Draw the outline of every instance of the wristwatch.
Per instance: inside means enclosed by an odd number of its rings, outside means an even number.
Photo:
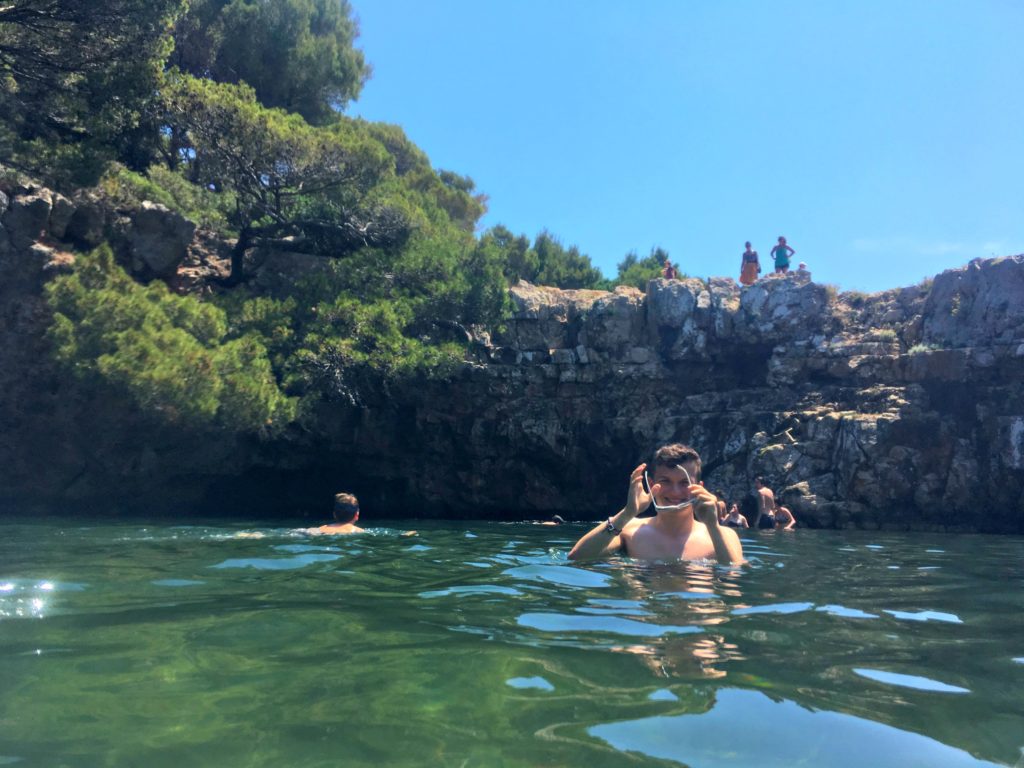
[[[610,516],[607,521],[605,526],[605,530],[612,535],[617,535],[621,533],[622,529],[615,526]]]

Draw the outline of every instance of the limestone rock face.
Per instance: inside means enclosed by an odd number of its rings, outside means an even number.
[[[144,201],[141,208],[132,218],[130,240],[133,265],[136,271],[146,270],[158,277],[168,277],[174,274],[185,257],[196,228],[195,224],[162,205]]]
[[[113,393],[84,395],[53,362],[46,334],[49,320],[42,291],[47,279],[74,266],[74,250],[109,240],[122,261],[133,260],[145,277],[164,277],[174,290],[201,291],[210,278],[225,274],[230,246],[160,206],[115,211],[87,192],[68,200],[36,186],[6,187],[0,197],[0,445],[0,502],[17,508],[99,504],[151,511],[180,509],[279,514],[283,508],[321,507],[332,491],[348,487],[381,516],[534,517],[557,513],[574,520],[596,520],[621,507],[629,472],[660,444],[681,440],[702,454],[706,487],[745,504],[755,476],[763,475],[804,526],[1024,532],[1024,256],[976,261],[927,283],[868,296],[833,292],[805,276],[768,277],[742,288],[729,278],[652,280],[646,290],[566,291],[521,283],[510,288],[513,313],[501,331],[455,328],[468,348],[466,363],[448,379],[397,382],[362,403],[342,396],[322,402],[308,420],[274,441],[175,430],[153,414],[138,413]],[[245,258],[252,291],[285,296],[297,280],[329,265],[315,256],[253,250]]]
[[[68,226],[75,212],[75,204],[69,199],[58,193],[52,193],[52,205],[48,227],[48,231],[54,238],[63,239],[66,235]]]
[[[82,192],[75,196],[73,204],[75,209],[65,229],[65,237],[80,246],[86,248],[94,248],[104,241],[105,233],[107,212],[102,202],[97,195],[87,192]]]
[[[1007,344],[1024,339],[1024,255],[998,259],[974,260],[965,268],[943,272],[935,278],[924,310],[923,341],[940,346],[957,348],[996,344]]]
[[[14,197],[9,203],[2,217],[2,223],[9,236],[11,244],[16,250],[26,249],[42,237],[47,228],[52,207],[51,197],[48,192],[35,192]]]

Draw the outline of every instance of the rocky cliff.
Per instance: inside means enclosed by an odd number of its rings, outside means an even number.
[[[748,493],[754,476],[763,474],[804,524],[820,527],[881,527],[1024,532],[1024,256],[976,261],[922,285],[871,295],[841,294],[804,276],[774,277],[742,289],[731,279],[652,281],[646,291],[565,291],[522,284],[511,289],[515,313],[500,333],[476,335],[469,359],[449,382],[413,382],[371,403],[323,402],[312,429],[293,430],[272,441],[179,431],[115,398],[85,397],[51,361],[44,333],[49,318],[40,293],[48,278],[73,264],[76,250],[109,239],[136,274],[195,291],[222,267],[212,238],[165,208],[113,211],[86,195],[74,200],[24,184],[0,193],[0,495],[6,508],[283,514],[319,506],[333,489],[353,489],[375,515],[520,518],[559,513],[574,519],[595,519],[621,506],[628,472],[658,444],[679,440],[695,445],[704,458],[706,485],[738,500]],[[289,261],[265,258],[257,282],[270,291],[287,290]]]

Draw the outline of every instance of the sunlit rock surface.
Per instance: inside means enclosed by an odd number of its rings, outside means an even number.
[[[689,441],[704,457],[706,486],[742,502],[754,477],[762,474],[803,524],[821,527],[914,528],[1024,532],[1024,256],[974,261],[924,284],[871,295],[840,293],[800,276],[770,277],[746,288],[727,278],[652,281],[645,290],[565,291],[522,283],[510,288],[515,314],[493,337],[479,331],[471,357],[450,382],[411,382],[371,403],[323,402],[312,431],[292,431],[273,443],[177,431],[121,402],[86,401],[51,360],[43,333],[48,320],[40,292],[48,279],[73,264],[75,250],[109,238],[129,262],[142,232],[173,231],[164,256],[146,267],[163,275],[181,291],[223,274],[225,245],[161,210],[110,212],[87,194],[71,200],[34,186],[5,190],[0,203],[0,500],[11,509],[173,511],[284,515],[325,505],[331,491],[354,490],[371,516],[539,517],[557,512],[572,519],[595,520],[622,506],[629,471],[660,443]],[[280,291],[304,265],[288,256],[262,255],[256,288]]]

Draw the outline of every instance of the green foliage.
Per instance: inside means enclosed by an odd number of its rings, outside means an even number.
[[[402,192],[418,209],[424,211],[430,221],[437,223],[443,218],[469,234],[473,233],[479,220],[486,212],[486,196],[475,192],[475,183],[471,178],[447,171],[434,172],[426,155],[407,138],[400,127],[383,123],[368,123],[361,121],[351,121],[351,129],[364,131],[383,146],[392,159],[394,172],[399,181]]]
[[[664,266],[664,261],[669,258],[668,252],[659,247],[654,247],[648,256],[640,260],[635,252],[630,252],[617,266],[618,273],[611,286],[624,285],[635,287],[641,290],[646,290],[647,284],[650,280],[661,277]],[[685,274],[677,273],[680,279],[685,278]]]
[[[353,45],[357,29],[345,0],[140,0],[109,0],[126,12],[126,32],[103,35],[83,20],[84,51],[101,38],[113,43],[111,59],[74,53],[83,68],[51,91],[30,90],[3,68],[9,87],[0,104],[30,103],[25,115],[58,115],[61,128],[35,128],[23,119],[0,118],[0,149],[69,182],[97,179],[108,204],[135,209],[144,199],[163,204],[203,226],[238,239],[232,255],[232,290],[209,301],[172,295],[159,283],[141,287],[114,264],[109,248],[81,258],[73,274],[54,279],[47,292],[55,317],[51,334],[58,357],[80,376],[118,388],[141,407],[180,422],[262,431],[290,420],[297,410],[277,382],[306,395],[365,399],[402,380],[449,374],[478,327],[498,328],[509,312],[508,281],[524,280],[566,288],[595,288],[604,281],[587,256],[544,231],[531,241],[498,226],[477,240],[474,234],[488,202],[470,177],[435,168],[398,126],[347,118],[336,111],[357,94],[370,71]],[[331,264],[260,295],[242,272],[255,247],[327,257]],[[54,52],[79,40],[72,25]],[[0,7],[0,68],[7,29],[3,27]],[[138,47],[130,61],[124,57],[130,40]],[[15,4],[45,4],[43,0],[15,0]]]
[[[176,46],[169,64],[193,76],[228,83],[248,83],[261,104],[299,114],[311,123],[321,125],[331,122],[350,99],[356,98],[370,73],[362,52],[353,47],[359,30],[347,0],[192,0],[188,12],[177,23],[174,34]]]
[[[871,334],[871,338],[876,341],[885,342],[893,342],[897,340],[898,336],[895,330],[886,328],[887,329],[878,329]]]
[[[146,117],[157,90],[163,62],[170,49],[169,23],[182,7],[182,0],[105,0],[97,3],[42,0],[18,0],[0,6],[0,160],[61,186],[94,183],[110,160],[120,157],[133,166],[146,165],[156,134]]]
[[[929,352],[940,349],[938,345],[930,343],[917,343],[908,350],[908,355],[916,355]]]
[[[412,320],[412,312],[407,304],[390,301],[365,302],[350,296],[341,296],[332,301],[320,303],[316,309],[317,321],[310,325],[302,347],[298,349],[289,367],[291,374],[290,382],[307,392],[329,399],[342,399],[351,402],[363,402],[385,396],[392,385],[419,375],[434,378],[448,376],[462,357],[462,348],[455,344],[432,345],[407,336],[404,331]]]
[[[959,316],[962,311],[962,298],[960,292],[955,292],[951,298],[950,311],[951,316],[955,317]]]
[[[869,297],[869,295],[863,292],[855,290],[843,292],[841,296],[850,307],[855,308],[862,308],[866,303]]]
[[[479,240],[479,247],[488,251],[501,263],[504,276],[509,283],[514,284],[521,280],[534,281],[540,269],[538,254],[531,247],[530,240],[524,235],[516,236],[504,226],[499,225],[484,233]]]
[[[267,432],[285,424],[294,416],[295,404],[279,390],[262,339],[254,333],[231,337],[224,311],[194,298],[173,295],[158,281],[144,287],[134,282],[115,262],[109,247],[103,246],[90,254],[79,257],[74,273],[56,278],[47,288],[47,298],[54,317],[50,335],[56,357],[80,377],[98,379],[128,394],[141,410],[159,413],[171,422],[198,425],[215,424],[236,430]]]
[[[539,267],[534,283],[571,289],[599,287],[603,275],[592,264],[588,255],[582,254],[575,245],[565,249],[559,240],[545,230],[534,241],[533,249],[537,255]]]
[[[234,205],[234,197],[229,193],[218,194],[190,182],[179,172],[171,171],[159,165],[151,166],[144,174],[131,171],[116,162],[108,168],[98,185],[107,199],[116,206],[126,208],[137,208],[146,200],[162,204],[195,222],[200,226],[227,234],[232,233],[229,221]]]
[[[531,246],[530,241],[523,235],[517,237],[508,229],[499,225],[484,233],[480,240],[481,247],[488,250],[503,264],[502,268],[507,282],[514,283],[523,280],[536,284],[569,289],[602,287],[605,282],[599,270],[594,267],[586,254],[582,254],[576,246],[565,248],[557,238],[545,230],[537,236]]]
[[[391,199],[379,192],[371,194],[391,173],[390,157],[384,147],[353,121],[335,123],[326,129],[309,126],[300,116],[262,107],[249,86],[222,84],[174,74],[165,85],[166,120],[177,145],[174,153],[191,180],[205,187],[234,195],[235,207],[228,219],[240,234],[232,264],[232,278],[241,279],[242,254],[255,239],[289,237],[288,250],[340,257],[367,246],[396,247],[412,234],[405,201]]]

